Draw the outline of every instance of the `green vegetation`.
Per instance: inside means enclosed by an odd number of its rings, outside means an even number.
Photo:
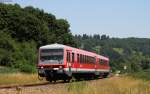
[[[36,72],[36,68],[35,68],[37,61],[37,55],[38,49],[41,45],[45,45],[53,43],[59,43],[67,45],[73,46],[77,45],[75,43],[72,35],[69,28],[70,26],[68,22],[66,20],[62,19],[58,19],[53,15],[49,13],[44,12],[44,11],[37,8],[34,8],[30,6],[23,8],[22,8],[17,4],[13,5],[5,4],[0,3],[0,65],[3,66],[7,66],[18,70],[22,72]]]
[[[66,87],[68,91],[68,92],[72,92],[73,91],[77,94],[82,94],[82,90],[86,87],[87,83],[83,81],[81,82],[76,82],[67,84]]]
[[[149,76],[150,72],[150,68],[149,70],[146,70],[135,73],[129,75],[135,78],[135,79],[139,78],[147,81],[150,81],[150,74]]]
[[[143,71],[149,69],[150,69],[150,39],[142,38],[109,38],[109,36],[105,35],[101,35],[101,36],[97,34],[93,35],[94,36],[83,34],[82,36],[80,35],[75,35],[75,38],[78,45],[76,45],[80,48],[90,51],[106,56],[110,58],[110,64],[112,67],[112,69],[115,73],[115,71],[120,70],[122,74],[123,73],[131,73]],[[124,66],[127,66],[127,69],[125,70],[124,71]]]
[[[42,81],[38,79],[38,77],[37,73],[31,74],[33,73],[28,74],[24,73],[0,73],[0,86],[7,85],[17,85],[30,84],[37,83],[46,82],[46,80],[42,80]]]
[[[146,81],[138,80],[140,79],[135,79],[128,77],[114,77],[107,79],[103,79],[95,81],[82,82],[76,83],[69,83],[69,85],[65,85],[67,86],[65,88],[61,88],[54,93],[55,94],[63,94],[61,93],[68,94],[149,94],[150,92],[150,83]]]
[[[0,74],[15,73],[19,71],[18,70],[10,67],[6,67],[0,66]]]

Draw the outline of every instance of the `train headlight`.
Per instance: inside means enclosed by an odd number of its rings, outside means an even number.
[[[59,69],[62,69],[62,66],[59,66]]]
[[[43,74],[44,72],[45,71],[41,69],[37,71],[39,72],[37,73]]]
[[[59,66],[59,70],[62,70],[64,68],[61,66]]]
[[[41,70],[42,69],[45,67],[41,66]]]

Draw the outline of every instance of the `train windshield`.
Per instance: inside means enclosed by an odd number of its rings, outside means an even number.
[[[63,53],[64,53],[63,49],[42,49],[40,53],[40,60],[41,62],[39,63],[50,64],[62,64],[63,62]]]

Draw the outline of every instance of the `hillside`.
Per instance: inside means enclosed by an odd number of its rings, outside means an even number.
[[[122,73],[127,72],[135,72],[144,70],[148,70],[150,67],[150,39],[142,38],[109,38],[109,36],[105,35],[101,35],[96,34],[92,36],[84,34],[82,35],[75,35],[75,38],[79,48],[81,48],[90,51],[106,56],[110,58],[110,64],[112,67],[112,71],[121,70]],[[124,66],[127,66],[127,70],[124,70]]]

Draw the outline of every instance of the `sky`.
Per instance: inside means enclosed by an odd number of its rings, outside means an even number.
[[[98,34],[103,35],[101,34],[106,34],[110,36],[111,37],[117,37],[122,38],[133,37],[146,38],[150,38],[150,0],[12,0],[11,4],[17,3],[21,6],[23,7],[28,6],[32,6],[36,8],[42,9],[46,12],[53,14],[59,19],[61,18],[65,19],[70,23],[70,27],[72,34],[83,34],[85,33],[89,35]]]

